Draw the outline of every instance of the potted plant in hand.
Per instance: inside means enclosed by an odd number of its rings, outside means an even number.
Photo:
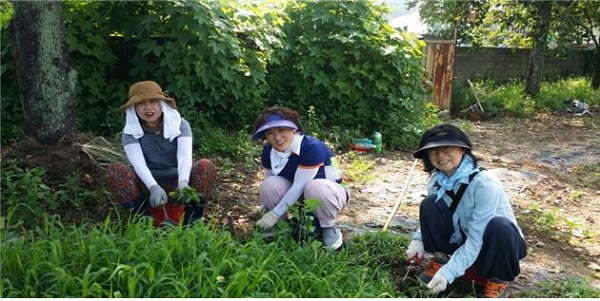
[[[177,216],[177,223],[184,215],[185,217],[184,224],[189,224],[198,219],[202,214],[203,208],[205,204],[204,200],[198,192],[193,188],[188,186],[184,188],[173,191],[168,194],[169,198],[169,204],[182,208],[183,213]]]

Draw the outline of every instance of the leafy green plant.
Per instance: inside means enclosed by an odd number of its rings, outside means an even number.
[[[348,162],[345,167],[345,172],[349,178],[351,182],[365,183],[373,179],[375,175],[371,172],[375,165],[370,159],[369,155],[364,155],[353,152],[347,152]]]
[[[188,186],[181,189],[179,189],[169,192],[168,196],[169,196],[171,203],[178,205],[199,205],[203,204],[204,200],[202,199],[200,195],[193,187]]]
[[[318,138],[323,138],[323,132],[322,128],[326,118],[317,113],[316,107],[312,105],[308,107],[306,112],[306,116],[303,120],[303,125],[305,133]]]
[[[7,163],[3,165],[1,176],[2,180],[2,186],[1,195],[3,208],[12,213],[12,223],[17,223],[22,222],[26,227],[38,224],[46,209],[56,209],[58,205],[54,198],[54,192],[44,181],[45,170],[38,168],[21,168],[15,165]]]
[[[305,199],[300,202],[296,202],[289,210],[293,233],[292,234],[296,239],[301,241],[312,238],[316,238],[315,236],[316,224],[315,213],[320,203],[317,199]]]
[[[287,2],[285,11],[289,19],[281,28],[285,34],[284,47],[273,52],[267,78],[270,87],[268,104],[291,103],[300,113],[315,109],[321,116],[322,124],[318,124],[319,128],[328,128],[334,125],[347,129],[356,129],[364,135],[378,130],[385,137],[388,148],[394,149],[400,146],[412,136],[416,136],[427,98],[425,78],[420,61],[422,44],[412,36],[392,29],[385,18],[386,8],[371,1],[311,1],[307,2]]]
[[[535,225],[537,229],[546,232],[556,239],[562,239],[566,241],[571,239],[576,231],[580,232],[580,235],[585,238],[593,237],[594,232],[587,229],[581,221],[578,221],[563,215],[558,208],[546,209],[541,208],[537,203],[529,206],[526,211],[518,215],[519,219],[527,220],[528,223]]]
[[[95,202],[95,204],[100,204],[108,202],[110,194],[107,190],[103,188],[92,190],[84,186],[82,180],[84,177],[78,174],[72,174],[65,177],[65,182],[59,185],[55,192],[56,203],[58,208],[69,208],[69,210],[78,211],[84,210],[89,202]]]
[[[46,170],[39,168],[23,168],[14,160],[10,159],[2,162],[1,180],[2,184],[1,197],[3,210],[8,213],[10,229],[21,227],[28,228],[39,226],[45,214],[54,214],[58,212],[81,212],[92,203],[96,208],[108,202],[110,195],[106,188],[92,188],[84,183],[85,176],[76,173],[67,175],[62,183],[55,185],[48,184],[45,178]]]

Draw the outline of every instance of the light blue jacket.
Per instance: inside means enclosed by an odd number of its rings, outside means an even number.
[[[482,247],[483,235],[490,220],[495,217],[506,217],[518,227],[512,208],[500,180],[493,174],[487,170],[482,170],[473,179],[466,190],[453,216],[453,222],[455,233],[459,233],[458,228],[458,222],[460,218],[460,225],[467,238],[463,243],[461,235],[453,235],[449,243],[455,243],[462,244],[452,255],[449,261],[438,272],[450,283],[464,274],[465,270],[475,262]],[[435,184],[434,173],[428,185],[428,195],[437,194],[437,188]],[[467,183],[470,177],[466,176],[457,181],[454,190],[455,194],[462,183]],[[411,237],[411,239],[423,240],[420,227]],[[440,201],[444,201],[449,206],[453,200],[445,193]],[[522,237],[522,229],[518,228]]]

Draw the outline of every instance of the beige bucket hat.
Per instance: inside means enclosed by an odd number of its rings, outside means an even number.
[[[156,82],[152,81],[140,81],[142,82],[137,82],[132,85],[129,90],[129,99],[125,104],[120,107],[120,110],[123,111],[128,107],[147,100],[165,100],[172,108],[176,109],[176,104],[175,99],[168,96]]]

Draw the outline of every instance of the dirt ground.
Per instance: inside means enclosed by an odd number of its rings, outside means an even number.
[[[516,291],[536,287],[538,282],[583,277],[600,290],[600,167],[600,117],[596,115],[586,119],[567,115],[543,115],[526,119],[503,118],[486,121],[451,121],[467,131],[474,145],[475,154],[482,157],[481,164],[500,177],[511,200],[528,245],[528,255],[521,263],[522,272],[512,286]],[[337,220],[346,240],[365,231],[381,231],[395,206],[400,203],[400,208],[393,216],[389,228],[394,233],[409,234],[417,227],[418,207],[428,177],[419,164],[412,170],[414,160],[409,152],[387,151],[381,154],[371,153],[359,154],[374,165],[371,180],[364,182],[351,180],[352,199]],[[238,165],[213,157],[218,169],[218,186],[214,199],[206,210],[206,215],[214,222],[223,224],[238,236],[243,237],[253,229],[254,213],[258,207],[258,185],[262,178],[258,160],[256,166]],[[102,172],[78,146],[94,138],[86,135],[78,135],[64,140],[53,148],[42,147],[30,140],[2,148],[2,162],[14,157],[27,166],[48,168],[47,179],[50,184],[59,184],[66,175],[78,171],[83,181],[91,188],[101,186]],[[86,211],[66,216],[62,220],[100,220],[117,209],[111,205],[91,202]],[[349,163],[347,154],[340,156],[342,168]]]

